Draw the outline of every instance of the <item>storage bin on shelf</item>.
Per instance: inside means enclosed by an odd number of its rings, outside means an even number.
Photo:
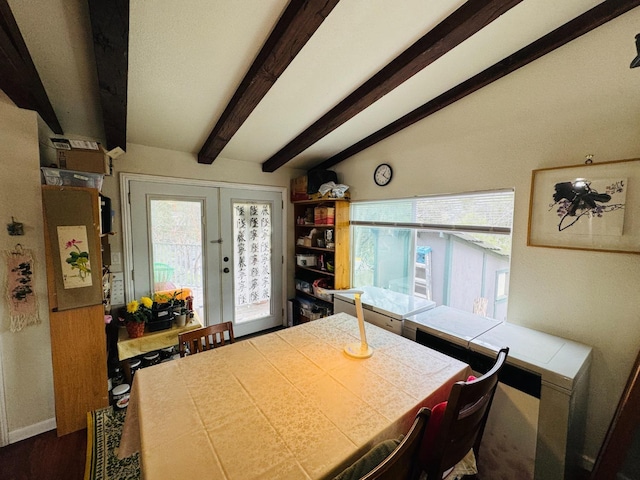
[[[311,294],[312,292],[313,294],[313,289],[312,285],[308,282],[304,280],[295,278],[295,288],[300,291]]]
[[[316,267],[317,265],[317,256],[312,254],[297,254],[296,257],[296,262],[298,266],[309,267]]]
[[[318,206],[314,208],[314,223],[317,225],[333,225],[335,222],[335,208],[326,206]]]
[[[332,308],[326,305],[322,305],[311,299],[307,299],[299,297],[296,297],[298,319],[303,322],[306,321],[316,320],[332,314]]]
[[[323,300],[329,301],[329,302],[333,301],[333,295],[328,293],[324,293],[322,289],[331,289],[333,288],[328,279],[324,278],[319,278],[321,279],[316,279],[313,283],[313,294],[317,297]]]
[[[74,171],[55,168],[41,167],[44,177],[46,185],[63,186],[70,186],[94,188],[101,190],[103,184],[104,174]]]

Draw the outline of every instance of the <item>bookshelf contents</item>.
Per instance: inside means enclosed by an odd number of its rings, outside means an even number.
[[[349,201],[342,199],[323,199],[294,201],[295,231],[295,286],[296,296],[294,304],[294,324],[307,322],[333,314],[333,295],[322,294],[321,288],[332,289],[346,289],[350,286],[349,242]]]

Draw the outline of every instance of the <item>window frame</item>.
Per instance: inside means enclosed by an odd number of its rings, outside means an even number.
[[[492,255],[491,250],[482,239],[474,238],[474,234],[509,235],[510,241],[505,249],[499,241],[496,245],[489,242],[489,246],[495,246],[494,255],[503,255],[508,262],[507,267],[495,271],[494,286],[493,312],[498,304],[503,306],[508,300],[509,276],[512,253],[513,229],[513,217],[515,209],[515,189],[501,189],[496,190],[433,195],[385,200],[373,200],[352,202],[350,219],[351,239],[358,238],[357,228],[387,229],[407,229],[415,232],[409,251],[403,253],[403,261],[407,254],[410,267],[414,264],[411,255],[418,247],[418,232],[426,232],[450,234],[454,237],[460,237],[460,241],[469,243],[480,242],[476,246],[484,251],[484,255]],[[430,223],[415,221],[406,221],[409,214],[415,218],[420,210],[420,201],[444,199],[443,208],[447,207],[446,200],[454,197],[461,202],[452,202],[452,208],[463,208],[457,211],[458,215],[453,215],[453,220],[461,220],[466,213],[464,205],[465,197],[477,197],[479,201],[483,201],[482,196],[508,194],[511,205],[510,212],[505,211],[505,215],[501,214],[499,208],[495,210],[487,209],[469,210],[486,216],[487,224],[470,224],[482,218],[471,215],[471,221],[467,226],[456,223]],[[375,217],[381,209],[376,207],[378,203],[391,207],[394,203],[401,204],[405,213],[403,221],[391,221],[387,218],[383,220],[370,220],[364,219],[369,211]],[[454,282],[447,274],[441,281],[442,294],[441,303],[448,306],[454,300],[447,294]],[[351,243],[351,284],[356,285],[356,270],[355,266],[357,242]],[[499,275],[506,275],[504,295],[497,295]],[[485,291],[485,282],[491,282],[491,277],[486,277],[483,267],[483,278],[480,278],[481,290]],[[436,213],[432,218],[441,219],[449,216]],[[375,208],[364,209],[358,212],[358,208],[367,204]],[[415,285],[406,292],[415,296]],[[378,263],[377,253],[373,254],[374,265]],[[452,252],[446,251],[440,255],[449,256]],[[439,280],[434,278],[431,285],[436,285]],[[457,234],[470,234],[472,238],[463,238],[466,236]],[[499,223],[503,225],[492,225],[488,222]],[[450,257],[444,264],[450,264]],[[504,216],[510,214],[509,219]]]

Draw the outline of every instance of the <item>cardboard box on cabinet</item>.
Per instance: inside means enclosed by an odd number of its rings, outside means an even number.
[[[307,192],[308,179],[306,175],[300,177],[292,179],[291,182],[291,201],[309,200],[309,196]]]
[[[58,166],[62,169],[84,172],[97,173],[111,175],[110,159],[105,149],[98,142],[71,141],[64,139],[51,139],[56,149],[57,159]]]

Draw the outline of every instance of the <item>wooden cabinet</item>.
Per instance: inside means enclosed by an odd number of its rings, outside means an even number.
[[[349,288],[350,278],[349,201],[333,199],[315,201],[309,200],[294,202],[295,230],[296,245],[295,250],[295,259],[296,306],[297,314],[294,314],[294,322],[300,323],[331,314],[333,310],[332,296],[324,297],[314,289],[314,284],[323,285],[327,288],[344,289]],[[314,311],[307,307],[315,305]]]
[[[104,308],[102,302],[102,272],[99,205],[97,190],[88,188],[43,186],[43,201],[50,328],[57,434],[61,436],[86,427],[87,412],[109,405]],[[63,283],[61,261],[66,261],[67,252],[79,238],[66,242],[62,235],[60,226],[86,227],[86,238],[82,237],[81,250],[88,252],[90,276],[85,277],[86,286],[76,286],[72,288]]]

